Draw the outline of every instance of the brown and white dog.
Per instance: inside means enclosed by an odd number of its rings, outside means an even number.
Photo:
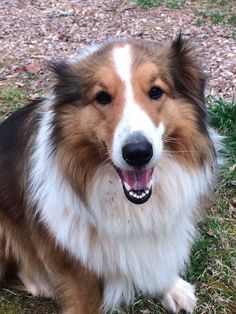
[[[196,222],[201,202],[205,198],[214,179],[215,156],[213,133],[207,124],[206,109],[204,103],[204,74],[192,54],[190,45],[180,36],[170,44],[159,45],[153,42],[120,39],[110,40],[102,45],[87,49],[80,55],[62,62],[50,63],[55,77],[54,90],[45,98],[29,105],[15,113],[3,122],[0,128],[0,276],[4,277],[9,265],[15,264],[18,275],[27,291],[35,295],[52,296],[62,303],[63,313],[91,314],[102,313],[134,300],[135,293],[142,291],[143,295],[160,296],[166,310],[177,313],[182,309],[192,313],[196,303],[193,286],[179,277],[188,259],[192,243],[196,235]]]

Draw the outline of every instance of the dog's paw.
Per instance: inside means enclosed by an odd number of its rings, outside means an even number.
[[[49,283],[46,282],[45,278],[41,278],[39,275],[34,278],[29,278],[25,272],[21,271],[18,274],[19,279],[20,279],[23,284],[23,286],[22,287],[18,287],[19,290],[21,290],[25,291],[34,296],[38,296],[42,297],[51,298],[53,297],[53,293]]]
[[[195,291],[194,286],[192,285],[180,278],[179,278],[167,293],[163,294],[162,301],[163,307],[172,313],[179,313],[179,311],[184,310],[188,313],[192,313],[196,305],[197,299],[194,293]]]

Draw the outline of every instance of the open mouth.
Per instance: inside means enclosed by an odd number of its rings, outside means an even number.
[[[150,197],[152,193],[152,189],[153,181],[152,177],[154,168],[147,168],[149,169],[141,168],[136,168],[133,170],[123,170],[116,168],[117,171],[121,179],[124,191],[125,194],[128,200],[135,204],[142,204],[146,202]]]

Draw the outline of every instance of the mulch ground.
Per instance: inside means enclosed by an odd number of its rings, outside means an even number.
[[[24,71],[36,74],[31,92],[33,99],[40,84],[45,83],[44,68],[45,60],[60,58],[77,53],[86,45],[96,43],[113,36],[124,36],[148,39],[159,41],[173,39],[181,29],[185,37],[191,39],[196,49],[197,54],[205,69],[208,76],[207,95],[212,95],[229,100],[235,99],[236,74],[235,70],[236,58],[236,44],[231,24],[216,24],[208,22],[198,25],[199,11],[207,2],[205,1],[187,2],[178,9],[170,9],[163,5],[150,8],[135,5],[134,1],[110,0],[101,1],[97,0],[82,0],[78,1],[72,0],[34,0],[28,1],[0,0],[0,88],[13,85],[24,87],[25,82],[19,74]]]

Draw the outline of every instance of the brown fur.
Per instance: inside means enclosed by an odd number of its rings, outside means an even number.
[[[1,243],[1,254],[0,258],[2,274],[3,277],[7,265],[15,264],[20,272],[24,280],[33,284],[38,288],[37,295],[49,297],[53,296],[57,299],[64,309],[63,313],[74,314],[80,313],[87,314],[99,314],[100,310],[102,294],[102,284],[97,277],[86,269],[77,261],[70,258],[66,252],[56,245],[52,236],[39,223],[32,236],[30,236],[28,228],[18,228],[5,219],[0,222],[5,228],[2,232],[8,240]]]

